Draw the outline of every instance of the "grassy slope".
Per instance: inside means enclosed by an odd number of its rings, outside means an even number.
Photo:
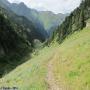
[[[79,32],[75,32],[74,34],[70,36],[64,41],[60,47],[58,52],[57,55],[58,59],[57,57],[56,60],[53,60],[53,69],[54,75],[57,81],[57,84],[60,85],[66,89],[64,90],[90,90],[90,28],[88,27],[83,30]]]
[[[19,90],[48,90],[48,86],[45,80],[46,80],[47,68],[48,62],[55,53],[56,57],[56,58],[52,60],[53,64],[53,70],[56,81],[57,79],[57,84],[61,86],[61,85],[65,88],[67,87],[68,89],[66,90],[90,90],[90,30],[89,30],[90,28],[85,28],[85,29],[79,32],[76,32],[72,35],[67,38],[60,46],[56,44],[51,46],[52,47],[46,47],[43,49],[39,51],[38,55],[33,55],[32,59],[31,59],[25,63],[19,66],[14,70],[10,73],[5,76],[4,78],[0,79],[0,87],[3,86],[8,86],[12,87],[15,86],[19,88]]]
[[[38,55],[32,55],[32,59],[31,59],[25,63],[19,66],[13,71],[0,80],[0,86],[7,86],[11,87],[15,86],[19,88],[19,90],[47,90],[48,85],[47,85],[45,80],[46,78],[47,70],[46,66],[47,68],[47,64],[50,58],[51,56],[52,58],[53,53],[55,50],[56,47],[57,49],[57,45],[56,45],[49,47],[45,47],[44,49],[39,51]]]

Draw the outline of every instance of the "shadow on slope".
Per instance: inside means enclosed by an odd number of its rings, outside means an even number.
[[[8,73],[12,70],[17,66],[24,62],[25,62],[25,58],[28,54],[28,53],[32,51],[32,49],[31,45],[26,38],[24,38],[19,32],[18,34],[19,30],[18,32],[19,28],[16,26],[15,25],[15,24],[11,22],[7,16],[0,13],[0,74],[1,78],[3,74],[4,75]]]

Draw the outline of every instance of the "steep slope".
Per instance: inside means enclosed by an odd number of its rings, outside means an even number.
[[[1,14],[0,21],[0,28],[1,32],[0,33],[0,43],[1,41],[0,46],[0,65],[2,68],[0,69],[0,73],[1,77],[3,73],[4,74],[6,71],[7,73],[13,69],[18,65],[19,65],[19,64],[24,62],[22,58],[25,58],[23,57],[27,56],[27,54],[31,52],[31,51],[34,46],[34,40],[36,40],[36,39],[40,41],[40,42],[44,42],[46,38],[39,32],[38,32],[36,27],[32,24],[32,22],[27,19],[26,18],[22,16],[18,16],[11,11],[10,10],[6,10],[0,7],[0,16]]]
[[[59,87],[59,88],[63,88],[61,89],[64,90],[89,90],[90,88],[90,67],[89,69],[90,65],[90,26],[88,27],[84,28],[82,31],[78,32],[76,32],[72,35],[65,39],[61,46],[60,45],[59,51],[56,55],[56,59],[55,57],[52,61],[52,68],[53,76],[55,77],[53,77],[55,81]],[[90,23],[88,24],[90,25]],[[62,90],[60,89],[58,89],[60,90]]]
[[[16,63],[16,61],[19,62],[18,60],[20,60],[21,56],[23,59],[23,55],[27,55],[27,53],[31,51],[31,45],[29,44],[27,39],[22,36],[17,32],[19,32],[18,29],[19,29],[18,27],[14,25],[15,24],[11,22],[8,17],[0,12],[0,68],[1,66],[0,71],[0,75],[2,75],[5,71],[6,69],[7,71],[7,65],[11,65],[12,67],[12,64],[14,69],[14,65],[16,65],[15,61]],[[9,72],[8,70],[7,72]]]
[[[29,20],[34,21],[32,22],[37,24],[35,25],[37,25],[44,28],[45,30],[49,30],[53,25],[53,27],[59,25],[57,24],[61,24],[67,15],[68,14],[64,15],[66,14],[54,14],[53,12],[45,11],[40,11],[40,12],[33,9],[28,8],[24,3],[17,4],[13,3],[11,6],[12,9],[16,14],[23,15],[29,19]]]
[[[18,4],[14,3],[12,3],[12,4],[8,2],[10,4],[7,4],[7,0],[3,0],[4,4],[5,5],[3,5],[5,9],[6,6],[9,7],[10,11],[11,10],[18,15],[26,17],[28,20],[32,21],[34,25],[35,25],[39,32],[40,31],[44,36],[48,37],[48,36],[45,31],[46,30],[49,32],[47,33],[53,32],[54,29],[52,31],[52,28],[55,28],[57,27],[57,25],[61,24],[65,18],[68,14],[60,14],[62,13],[58,14],[54,14],[53,12],[45,11],[40,11],[40,12],[33,9],[29,8],[22,2]]]
[[[56,33],[58,33],[58,41],[61,42],[62,42],[62,40],[66,38],[69,34],[71,34],[76,31],[78,31],[82,29],[86,26],[86,23],[85,23],[88,18],[90,18],[90,1],[88,0],[84,0],[78,8],[73,11],[70,15],[71,16],[68,16],[65,20],[58,28]]]
[[[9,6],[9,7],[12,11],[18,15],[26,17],[28,20],[32,21],[32,22],[36,27],[38,32],[40,32],[43,36],[47,38],[48,36],[45,30],[44,29],[43,25],[42,24],[38,19],[37,14],[38,12],[35,10],[28,8],[25,4],[21,2],[22,3],[18,4],[14,3]]]
[[[59,45],[56,42],[52,43],[51,42],[51,47],[44,47],[41,51],[39,48],[40,52],[36,51],[32,54],[32,59],[29,59],[29,61],[19,66],[14,70],[8,74],[4,77],[0,79],[0,85],[1,87],[4,86],[8,87],[9,86],[10,88],[15,87],[21,90],[56,90],[54,89],[61,90],[89,90],[90,88],[90,19],[89,21],[90,15],[90,11],[89,6],[90,8],[90,2],[89,0],[85,0],[74,12],[72,12],[70,16],[66,18],[66,19],[63,23],[58,29],[58,30],[54,33],[59,35],[58,39],[61,43],[63,39],[64,39],[63,43]],[[57,37],[56,35],[55,37]],[[70,35],[71,34],[73,35]]]
[[[38,31],[37,32],[37,28],[36,28],[34,24],[33,26],[33,23],[29,20],[22,16],[17,16],[16,14],[9,10],[6,10],[0,7],[0,12],[6,15],[10,20],[12,22],[16,25],[17,28],[18,26],[18,30],[19,32],[23,32],[24,33],[19,33],[29,40],[32,45],[33,45],[34,38],[35,39],[37,39],[41,41],[41,42],[45,41],[46,38]]]
[[[36,18],[34,14],[38,13],[37,12],[37,11],[29,9],[24,3],[17,4],[13,3],[13,4],[10,3],[6,0],[1,0],[0,3],[1,3],[0,6],[7,10],[11,12],[11,11],[15,13],[16,15],[26,17],[28,21],[32,22],[32,23],[35,27],[38,33],[42,34],[40,35],[42,36],[46,39],[48,36],[47,32],[44,30],[43,25],[39,22],[37,21],[39,21],[38,18]]]
[[[31,59],[27,62],[21,65],[14,70],[10,73],[4,77],[0,79],[0,86],[4,86],[14,87],[14,86],[20,89],[21,90],[52,90],[49,88],[53,88],[56,84],[61,90],[89,90],[90,88],[90,68],[89,69],[90,63],[90,43],[90,27],[89,27],[79,32],[75,32],[74,34],[69,36],[61,45],[55,43],[50,46],[52,47],[46,47],[41,50],[38,52],[33,53],[32,59]],[[47,81],[47,75],[48,73],[51,77],[52,75],[54,76],[49,78],[53,81],[54,79],[55,81],[50,83],[48,82]],[[48,72],[52,72],[52,74],[50,73]],[[52,65],[50,66],[49,64],[50,64]],[[49,85],[54,85],[52,86]],[[48,62],[52,62],[50,63]],[[48,67],[49,65],[50,67]]]
[[[7,88],[7,86],[13,88],[11,87],[16,87],[20,90],[48,90],[48,84],[46,82],[47,66],[48,62],[53,55],[53,54],[57,47],[57,45],[50,47],[46,47],[41,50],[38,51],[40,52],[35,52],[35,55],[34,52],[31,59],[30,59],[25,63],[24,63],[16,68],[16,69],[11,72],[4,77],[0,79],[0,86],[1,88],[4,84]]]
[[[7,16],[4,15],[0,13],[0,38],[1,46],[5,48],[3,48],[4,52],[4,53],[8,53],[10,49],[11,52],[13,50],[11,49],[16,49],[17,47],[18,44],[17,43],[21,42],[22,44],[22,41],[24,38],[18,35],[20,34],[17,34],[18,30],[16,33],[14,26],[13,28],[13,24],[11,24],[11,23]],[[16,40],[15,42],[13,41]],[[16,48],[15,47],[16,45]]]

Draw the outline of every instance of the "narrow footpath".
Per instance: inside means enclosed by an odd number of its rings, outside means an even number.
[[[46,79],[48,84],[48,90],[64,90],[58,86],[56,81],[54,77],[53,70],[53,60],[56,60],[57,56],[57,53],[52,54],[54,55],[49,59],[48,67],[47,65],[48,71]]]

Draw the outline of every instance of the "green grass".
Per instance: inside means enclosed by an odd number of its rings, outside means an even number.
[[[20,90],[47,90],[48,86],[46,82],[47,66],[49,60],[55,50],[55,49],[57,46],[58,45],[53,45],[55,46],[47,47],[44,48],[38,52],[32,54],[32,59],[31,59],[25,63],[19,66],[14,70],[1,79],[0,80],[0,87],[4,86],[7,87],[18,87],[19,89]]]
[[[53,69],[54,75],[58,83],[56,84],[61,85],[63,85],[61,86],[68,89],[66,90],[90,90],[90,29],[89,27],[79,32],[75,32],[73,35],[69,36],[66,39],[62,44],[58,50],[59,50],[57,54],[57,56],[58,56],[60,57],[55,60],[53,60],[53,67],[54,65]]]
[[[28,61],[17,67],[11,72],[2,78],[0,80],[0,87],[4,86],[7,87],[7,86],[12,87],[18,87],[19,89],[20,90],[48,90],[48,86],[46,82],[47,70],[47,68],[48,62],[53,55],[54,54],[56,54],[56,56],[53,60],[52,58],[53,66],[53,70],[54,76],[57,82],[57,84],[64,88],[67,88],[67,90],[90,90],[90,28],[88,27],[83,30],[75,33],[69,36],[65,40],[61,45],[59,45],[56,43],[52,44],[51,47],[46,47],[42,49],[38,52],[36,52],[32,54],[32,58]]]

